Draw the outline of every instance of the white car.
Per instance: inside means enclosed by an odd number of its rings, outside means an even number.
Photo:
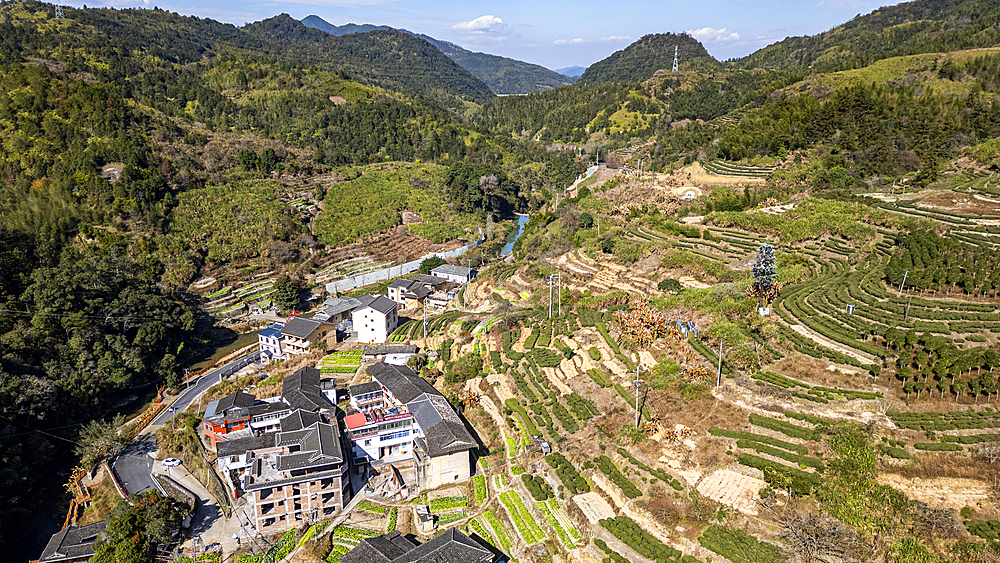
[[[174,458],[167,458],[162,461],[162,465],[166,467],[175,467],[181,465],[181,460]]]

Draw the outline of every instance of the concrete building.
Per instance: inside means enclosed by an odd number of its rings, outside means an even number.
[[[391,283],[387,290],[389,298],[397,302],[402,310],[412,309],[421,307],[425,299],[437,291],[451,285],[449,281],[443,278],[424,274],[418,274],[408,279],[398,279]]]
[[[357,307],[361,306],[361,302],[355,298],[347,297],[330,297],[324,302],[321,310],[313,316],[315,320],[338,324],[346,320],[352,320],[352,313]]]
[[[281,350],[286,354],[301,354],[306,353],[311,345],[315,342],[325,339],[328,334],[335,330],[335,325],[317,320],[294,317],[280,329],[281,339]]]
[[[419,545],[406,538],[397,531],[375,537],[362,539],[353,549],[340,557],[341,563],[491,563],[495,558],[492,551],[456,529],[452,528]]]
[[[370,344],[379,344],[385,342],[398,325],[398,304],[393,300],[381,295],[364,294],[358,298],[362,305],[352,312],[353,326],[358,336],[358,342]]]
[[[211,447],[217,449],[220,443],[227,441],[279,430],[279,420],[297,409],[328,417],[332,416],[336,393],[331,380],[322,381],[320,371],[315,368],[304,367],[282,380],[282,393],[281,397],[260,401],[254,396],[242,391],[238,391],[208,404],[203,419],[204,434],[210,439]]]
[[[281,329],[284,327],[284,323],[276,322],[269,327],[258,334],[259,345],[261,353],[261,363],[265,364],[274,359],[282,359],[285,357],[281,344],[282,340]]]
[[[350,480],[347,475],[348,464],[343,454],[342,437],[336,425],[319,422],[319,414],[297,411],[280,420],[280,431],[220,443],[218,464],[221,472],[229,477],[233,497],[247,496],[248,513],[257,532],[264,534],[279,533],[305,524],[318,522],[331,516],[342,509],[350,495]]]
[[[467,283],[473,279],[477,273],[474,269],[466,267],[445,264],[431,270],[431,274],[436,277],[442,278],[454,283],[463,284]]]
[[[353,446],[353,461],[357,471],[361,472],[367,466],[397,465],[415,468],[418,488],[424,489],[467,480],[471,474],[471,451],[479,446],[443,395],[408,367],[379,362],[367,368],[373,381],[349,387],[351,411],[345,418],[348,436]]]

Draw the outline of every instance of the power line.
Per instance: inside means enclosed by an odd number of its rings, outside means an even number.
[[[63,313],[52,313],[24,311],[0,308],[0,314],[6,313],[31,317],[38,315],[42,316],[63,318],[70,317],[79,319],[102,320],[106,321],[116,319],[123,320],[127,319],[137,321],[156,321],[167,322],[175,319],[160,317],[141,317],[129,315],[108,315],[104,316],[88,315],[82,315]]]

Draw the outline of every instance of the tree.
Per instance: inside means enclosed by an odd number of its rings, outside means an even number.
[[[578,221],[579,228],[584,229],[589,229],[593,227],[594,223],[594,217],[589,213],[585,212],[580,214]]]
[[[435,256],[422,260],[418,271],[422,274],[430,274],[432,270],[442,265],[447,264],[446,260]]]
[[[671,278],[666,279],[662,280],[657,284],[657,288],[661,291],[668,292],[672,292],[676,293],[681,291],[682,287],[679,281],[675,279]]]
[[[759,307],[762,300],[768,304],[776,297],[774,289],[777,273],[773,246],[767,243],[760,244],[760,246],[752,266],[752,273],[754,277],[753,292],[757,298]]]
[[[133,504],[121,498],[108,517],[108,527],[95,544],[95,555],[89,560],[94,563],[146,563],[152,561],[153,546],[160,543],[168,543],[180,528],[182,516],[174,501],[168,497],[161,496],[158,491],[151,491],[129,499]]]
[[[77,445],[74,449],[74,453],[82,458],[82,466],[90,468],[104,456],[113,457],[121,451],[123,444],[119,432],[125,422],[125,417],[119,413],[111,421],[94,420],[83,427],[77,440]]]
[[[294,280],[288,276],[285,275],[278,278],[274,285],[273,301],[278,308],[286,309],[296,307],[300,302],[301,285],[298,280]]]

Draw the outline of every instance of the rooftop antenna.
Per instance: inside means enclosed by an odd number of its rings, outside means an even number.
[[[678,46],[675,45],[675,50],[672,68],[672,73],[677,73],[678,71]]]

